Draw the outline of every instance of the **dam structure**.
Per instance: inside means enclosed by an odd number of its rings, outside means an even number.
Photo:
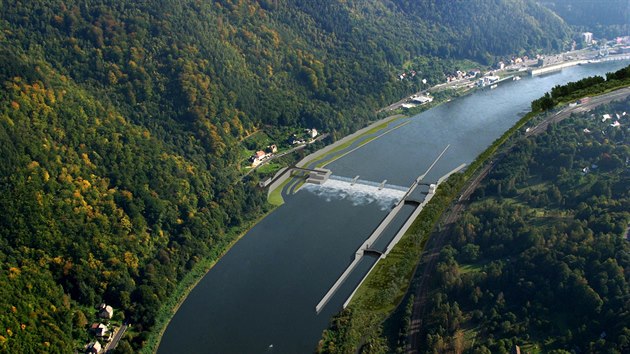
[[[316,313],[319,313],[326,305],[331,298],[355,269],[363,257],[368,256],[376,256],[377,260],[368,271],[348,298],[343,304],[343,308],[347,307],[357,290],[381,259],[387,258],[387,256],[404,235],[411,226],[424,207],[434,196],[438,186],[452,174],[457,172],[464,168],[466,164],[462,164],[445,175],[440,178],[436,183],[425,183],[423,179],[447,150],[450,146],[447,146],[423,175],[418,176],[404,194],[393,207],[388,214],[360,246],[355,253],[353,260],[315,307]],[[415,208],[411,214],[397,231],[393,238],[383,250],[373,246],[386,229],[399,214],[401,210],[406,204]],[[385,181],[377,186],[386,186]],[[392,186],[397,190],[402,188],[398,186]],[[417,192],[419,188],[425,190]],[[416,196],[418,193],[422,197]]]

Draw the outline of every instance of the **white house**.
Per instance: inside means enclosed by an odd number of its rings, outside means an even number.
[[[589,32],[585,32],[581,34],[584,42],[588,44],[591,44],[593,40],[593,33]]]
[[[426,96],[422,95],[418,96],[416,96],[411,98],[411,101],[417,103],[422,104],[420,105],[425,104],[433,101],[433,97]]]
[[[95,341],[90,343],[89,343],[86,348],[86,353],[95,354],[101,353],[102,349],[102,345],[97,341]]]
[[[93,323],[90,328],[91,331],[98,337],[106,337],[109,330],[105,324],[101,323]]]
[[[259,149],[250,159],[251,163],[252,162],[251,166],[254,167],[258,166],[261,162],[267,158],[268,156],[264,151],[260,150]]]
[[[102,303],[99,307],[99,317],[107,319],[111,319],[113,316],[113,307],[104,303]]]

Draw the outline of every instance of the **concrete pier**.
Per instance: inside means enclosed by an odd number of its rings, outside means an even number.
[[[355,255],[354,259],[333,285],[316,306],[315,309],[316,313],[319,313],[323,307],[327,304],[330,299],[351,273],[359,262],[361,260],[362,254],[361,256]]]
[[[307,183],[318,184],[320,185],[325,183],[328,179],[332,173],[332,171],[327,169],[315,169],[317,170],[313,170],[309,171],[309,176],[306,181]]]

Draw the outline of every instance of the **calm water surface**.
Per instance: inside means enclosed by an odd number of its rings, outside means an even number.
[[[308,187],[287,198],[285,204],[255,226],[225,255],[190,294],[171,321],[163,337],[158,353],[307,353],[314,352],[322,332],[375,260],[366,256],[351,276],[319,314],[315,314],[314,307],[352,260],[355,251],[386,215],[391,199],[355,193],[351,190],[341,190],[336,194]],[[497,89],[480,91],[437,107],[412,118],[410,123],[376,140],[328,165],[335,175],[380,182],[386,179],[392,184],[408,187],[416,177],[424,172],[446,145],[451,147],[424,180],[433,181],[462,163],[469,163],[482,151],[527,112],[531,101],[539,97],[554,86],[592,75],[601,75],[625,66],[629,62],[610,62],[574,67],[551,75],[501,83]],[[392,237],[404,220],[400,219],[388,227],[383,237]],[[378,245],[387,243],[379,238]]]

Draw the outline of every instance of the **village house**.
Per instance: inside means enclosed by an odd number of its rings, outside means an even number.
[[[307,135],[308,133],[310,137],[313,138],[317,137],[318,133],[318,131],[317,130],[313,128],[314,129],[306,129]]]
[[[268,157],[267,153],[261,150],[258,150],[250,159],[252,168],[257,166]]]
[[[99,305],[99,314],[98,314],[100,318],[109,319],[111,319],[113,316],[113,307],[104,303],[103,303]]]
[[[277,153],[278,149],[276,145],[275,144],[271,144],[273,145],[268,146],[268,151],[271,153]]]
[[[299,137],[295,134],[294,134],[288,138],[288,142],[292,145],[294,145],[305,144],[306,142],[305,140],[298,138]],[[308,131],[307,129],[306,131]]]
[[[107,337],[107,334],[109,331],[106,325],[102,323],[93,323],[90,328],[91,332],[98,337]]]
[[[86,348],[86,353],[95,354],[101,353],[102,349],[102,345],[97,341],[95,341],[90,343],[89,343]]]

